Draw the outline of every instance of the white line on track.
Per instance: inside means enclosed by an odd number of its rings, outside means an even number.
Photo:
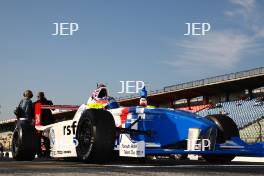
[[[146,166],[139,165],[141,166],[137,165],[104,165],[102,166],[111,167],[128,168],[207,168],[211,167],[209,168],[224,167],[264,167],[264,165],[167,165],[163,166],[161,165],[144,165]]]

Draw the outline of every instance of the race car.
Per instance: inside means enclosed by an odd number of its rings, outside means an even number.
[[[237,156],[264,156],[264,143],[248,144],[240,139],[238,129],[234,121],[228,116],[219,114],[202,117],[192,113],[183,111],[165,108],[159,108],[144,106],[124,107],[120,107],[116,101],[109,96],[105,85],[98,87],[86,103],[79,106],[69,106],[57,105],[49,106],[36,104],[35,125],[33,126],[27,123],[19,122],[16,127],[13,134],[12,148],[13,158],[17,160],[30,160],[34,159],[36,152],[36,134],[40,133],[48,138],[50,142],[51,157],[56,158],[77,158],[81,161],[86,162],[103,162],[110,161],[116,153],[120,157],[134,157],[143,158],[149,155],[153,155],[166,156],[180,154],[186,155],[191,154],[200,155],[207,161],[213,163],[218,163],[222,162],[227,163],[231,161]],[[41,109],[51,109],[72,110],[59,114],[62,120],[53,124],[45,126],[41,126],[41,115]]]

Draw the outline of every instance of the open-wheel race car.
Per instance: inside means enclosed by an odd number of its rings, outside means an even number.
[[[213,163],[226,162],[230,162],[237,156],[264,156],[264,143],[248,144],[240,139],[238,129],[234,121],[226,115],[210,115],[206,117],[201,117],[189,112],[164,108],[157,108],[144,106],[126,107],[120,107],[111,97],[109,98],[106,88],[103,86],[96,90],[95,94],[90,98],[87,103],[79,106],[70,106],[56,105],[50,106],[37,104],[35,112],[35,126],[25,123],[18,123],[13,135],[13,140],[12,144],[13,156],[16,160],[32,160],[36,154],[36,144],[35,140],[38,132],[48,138],[50,142],[51,157],[56,158],[62,158],[73,157],[85,162],[103,162],[110,161],[116,153],[121,157],[145,157],[149,155],[156,155],[161,156],[181,154],[181,155],[194,154],[202,156],[207,161]],[[71,110],[58,114],[61,120],[53,124],[45,126],[41,126],[41,115],[41,109],[58,109]]]

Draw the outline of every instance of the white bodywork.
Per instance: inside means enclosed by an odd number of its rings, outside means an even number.
[[[36,130],[43,131],[43,135],[50,139],[50,143],[51,157],[58,158],[63,157],[61,158],[70,157],[77,157],[76,148],[78,144],[76,137],[76,133],[79,120],[83,112],[87,109],[89,109],[88,105],[84,104],[79,107],[72,120],[69,120],[60,122],[46,126],[36,126]],[[128,136],[123,136],[119,142],[119,143],[124,145],[118,145],[115,149],[120,151],[120,156],[135,157],[145,157],[145,141],[133,141],[129,140]],[[110,110],[111,114],[113,115],[116,127],[125,127],[125,122],[122,123],[121,117],[123,108],[118,108]],[[144,118],[143,108],[138,108],[137,110],[141,118]],[[132,115],[127,113],[127,119],[131,119]],[[137,130],[137,124],[132,128]],[[128,154],[127,150],[134,151],[129,153]]]
[[[75,139],[75,135],[77,128],[78,122],[83,112],[83,111],[87,109],[87,106],[84,104],[79,107],[79,108],[75,114],[73,119],[56,123],[51,125],[45,126],[36,126],[37,131],[38,130],[43,131],[43,135],[49,138],[50,139],[50,143],[51,157],[77,157],[76,150],[76,145],[78,145],[78,141]],[[75,127],[73,126],[76,125]]]

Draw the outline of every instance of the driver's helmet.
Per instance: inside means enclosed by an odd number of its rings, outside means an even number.
[[[98,88],[93,92],[91,97],[88,100],[87,104],[94,108],[100,108],[111,109],[118,108],[119,106],[119,105],[113,97],[108,96],[108,93],[107,88],[104,84],[100,84],[96,87]]]
[[[97,84],[97,89],[93,91],[95,92],[92,93],[92,99],[96,99],[95,100],[103,98],[108,96],[108,94],[107,87],[103,84],[99,84],[98,86]]]

